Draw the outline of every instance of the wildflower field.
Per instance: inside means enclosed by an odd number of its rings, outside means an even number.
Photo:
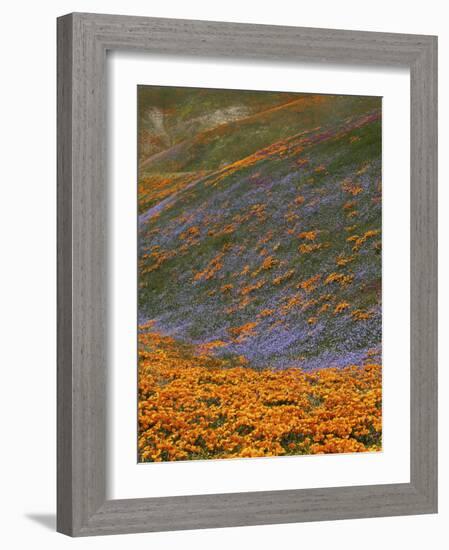
[[[338,369],[325,369],[307,373],[297,368],[281,370],[256,370],[220,360],[191,346],[177,344],[173,339],[156,333],[142,332],[140,336],[139,399],[139,454],[142,461],[274,456],[284,455],[376,451],[381,447],[381,367],[375,363]]]
[[[139,91],[139,179],[138,186],[139,276],[138,455],[141,462],[377,451],[381,450],[382,427],[381,308],[381,99],[373,97],[257,92],[140,86]]]

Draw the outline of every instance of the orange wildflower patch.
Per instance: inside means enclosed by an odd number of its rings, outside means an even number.
[[[319,308],[318,313],[322,313],[326,312],[330,308],[330,304],[329,303],[325,303]]]
[[[211,260],[203,271],[197,272],[194,276],[194,281],[208,280],[214,277],[215,273],[219,271],[223,266],[222,260],[224,255],[221,251]]]
[[[220,289],[222,293],[230,293],[232,290],[234,286],[234,285],[229,283],[221,286]]]
[[[164,263],[172,258],[176,255],[176,251],[172,250],[160,250],[158,248],[153,250],[150,254],[143,255],[139,263],[139,271],[140,275],[149,273],[158,270]],[[152,264],[148,264],[148,260],[152,260]]]
[[[296,160],[296,165],[301,166],[305,166],[309,164],[309,159],[305,158],[300,158]]]
[[[315,166],[314,171],[316,173],[325,173],[326,171],[326,167],[324,165],[320,165],[316,167]]]
[[[347,178],[343,181],[342,186],[342,190],[347,193],[353,196],[356,196],[362,193],[363,189],[360,185],[353,183],[351,179]]]
[[[271,256],[267,256],[263,261],[259,268],[255,270],[252,274],[252,276],[256,276],[262,271],[266,271],[271,269],[280,263],[277,259]],[[261,251],[260,254],[265,255],[261,253],[264,251]],[[265,251],[266,254],[269,251]]]
[[[271,315],[275,312],[274,311],[273,309],[269,309],[265,308],[258,314],[258,318],[259,317],[263,318]]]
[[[301,244],[298,249],[302,254],[308,254],[316,251],[324,247],[322,243],[315,243],[313,244]]]
[[[347,302],[341,301],[343,302],[338,303],[335,308],[334,311],[335,314],[338,314],[343,312],[346,310],[350,307],[350,304]]]
[[[336,260],[336,264],[340,267],[343,267],[352,262],[355,260],[356,256],[353,255],[349,256],[339,255]]]
[[[179,238],[182,240],[187,240],[191,241],[199,237],[200,233],[200,229],[196,226],[192,226],[185,230],[184,232],[180,233]]]
[[[303,290],[307,292],[310,292],[316,289],[317,285],[321,278],[321,274],[317,274],[315,275],[310,278],[300,282],[297,286],[297,288],[301,288]]]
[[[243,340],[253,334],[255,328],[258,324],[257,320],[256,322],[249,322],[243,325],[237,327],[233,327],[227,330],[233,337],[240,341]]]
[[[310,230],[312,231],[308,231],[299,233],[298,237],[305,240],[314,241],[316,238],[318,234],[318,231],[316,230]]]
[[[349,286],[352,282],[354,278],[354,275],[350,274],[337,273],[335,272],[328,275],[324,282],[326,284],[330,284],[335,282],[339,284],[342,288]]]
[[[227,343],[223,341],[219,340],[214,340],[198,346],[198,352],[202,355],[210,355],[215,349],[227,346]]]
[[[381,415],[381,366],[373,363],[341,369],[328,369],[307,373],[296,367],[279,371],[265,370],[259,371],[246,367],[246,357],[237,357],[232,365],[217,357],[198,353],[196,349],[155,333],[141,333],[139,337],[138,422],[138,444],[139,462],[153,462],[216,458],[261,457],[288,455],[378,451],[381,447],[382,420]]]
[[[284,315],[297,306],[301,305],[303,302],[303,300],[300,294],[299,294],[289,297],[287,301],[281,308],[281,313]]]
[[[289,270],[283,274],[276,277],[272,281],[274,285],[279,285],[281,284],[292,277],[294,275],[295,271],[296,270],[293,269]]]
[[[372,313],[358,309],[351,312],[351,314],[352,318],[356,320],[366,320],[372,317]]]
[[[353,251],[358,251],[361,247],[367,240],[372,238],[375,237],[380,234],[380,230],[369,230],[364,233],[364,235],[360,236],[354,236],[357,238],[354,238],[350,239],[354,241]]]
[[[240,290],[240,294],[244,296],[255,291],[260,289],[261,288],[265,285],[266,281],[265,279],[261,279],[253,284],[245,287]]]
[[[214,236],[218,237],[231,234],[234,233],[237,228],[237,225],[233,223],[226,225],[218,231],[214,232]]]

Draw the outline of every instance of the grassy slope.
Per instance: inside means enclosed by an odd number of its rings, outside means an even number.
[[[285,104],[274,106],[268,109],[196,134],[191,138],[185,140],[166,150],[164,154],[159,154],[153,162],[147,162],[142,169],[142,175],[153,173],[199,170],[213,170],[242,158],[281,139],[285,139],[302,131],[310,130],[323,124],[331,125],[346,117],[358,115],[377,107],[379,99],[375,98],[344,96],[300,96],[293,100],[290,98]]]
[[[214,346],[219,356],[244,355],[257,367],[301,366],[309,368],[358,363],[371,353],[374,358],[380,349],[381,329],[380,304],[380,226],[381,130],[379,118],[380,104],[377,98],[364,98],[321,96],[320,101],[303,98],[280,109],[274,109],[200,133],[174,154],[156,163],[144,175],[150,180],[161,173],[183,171],[199,175],[199,181],[189,186],[173,184],[173,200],[155,216],[140,224],[140,274],[139,311],[142,319],[155,318],[160,329],[181,339]],[[148,206],[157,203],[158,198],[151,197]]]
[[[285,103],[297,98],[297,94],[281,92],[269,92],[261,93],[249,91],[242,91],[237,94],[233,91],[208,89],[155,87],[142,85],[139,89],[139,157],[142,162],[148,157],[186,140],[197,134],[214,128],[237,118],[255,114]],[[155,124],[154,114],[156,110],[160,122]]]

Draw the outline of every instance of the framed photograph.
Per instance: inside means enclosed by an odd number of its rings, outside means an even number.
[[[437,38],[427,36],[74,13],[58,20],[58,532],[80,536],[432,513],[437,512]]]

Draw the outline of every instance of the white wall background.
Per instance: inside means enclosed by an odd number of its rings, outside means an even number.
[[[319,2],[230,0],[224,2],[168,0],[157,2],[134,0],[109,2],[102,0],[49,0],[37,3],[17,0],[3,6],[0,53],[2,73],[0,111],[1,191],[0,214],[0,335],[0,359],[2,378],[0,389],[0,474],[1,540],[5,548],[39,547],[48,548],[140,548],[144,545],[154,549],[188,548],[269,548],[289,546],[296,548],[387,548],[398,545],[409,550],[430,546],[441,547],[437,540],[445,538],[449,512],[448,471],[446,466],[449,446],[445,428],[449,415],[448,400],[443,397],[449,389],[448,354],[444,346],[445,335],[449,327],[443,316],[445,307],[449,306],[449,292],[444,284],[448,263],[446,240],[449,234],[449,216],[440,216],[441,341],[440,359],[440,514],[433,516],[391,518],[154,534],[132,535],[71,540],[54,532],[55,494],[55,334],[56,327],[55,272],[56,224],[55,162],[56,16],[73,11],[85,11],[167,17],[428,34],[438,34],[440,55],[440,128],[448,124],[449,66],[449,40],[444,3],[434,0],[425,2],[380,0],[373,2],[323,0]],[[449,147],[448,133],[442,130],[440,138],[440,212],[448,200],[448,170],[444,155]]]

